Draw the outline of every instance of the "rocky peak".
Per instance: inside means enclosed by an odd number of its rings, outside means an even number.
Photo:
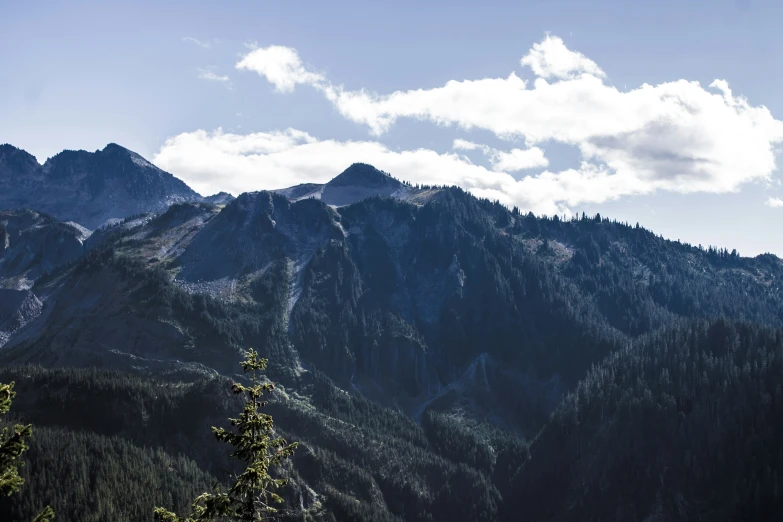
[[[236,199],[234,196],[226,192],[221,191],[217,193],[210,196],[204,197],[204,202],[209,203],[215,205],[225,205],[231,202]]]
[[[398,188],[402,187],[402,183],[392,177],[388,174],[377,169],[371,165],[362,163],[354,163],[339,175],[327,183],[327,187],[342,187],[349,186],[371,188]]]
[[[201,197],[182,181],[155,166],[136,153],[111,142],[104,149],[93,152],[82,150],[65,150],[48,159],[42,166],[29,154],[9,145],[0,146],[0,208],[30,208],[50,214],[62,221],[73,221],[93,230],[115,217],[120,219],[140,213],[164,211],[170,204],[188,201],[200,201]]]
[[[349,205],[367,198],[376,196],[385,197],[399,196],[407,190],[406,186],[394,178],[370,165],[361,163],[355,163],[339,175],[326,184],[320,194],[320,199],[329,205],[340,206]]]
[[[71,262],[83,254],[83,232],[72,226],[59,222],[51,217],[34,211],[22,209],[18,210],[0,210],[0,288],[26,287],[39,276],[61,264]]]
[[[9,144],[0,144],[0,181],[5,180],[17,180],[21,178],[28,178],[39,172],[41,167],[34,156],[23,150],[15,147]]]

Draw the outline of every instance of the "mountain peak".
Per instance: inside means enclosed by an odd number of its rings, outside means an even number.
[[[371,165],[363,163],[354,163],[339,175],[327,183],[327,186],[334,187],[353,186],[371,188],[398,188],[402,186],[401,182],[395,179],[388,174],[379,170]]]
[[[115,143],[111,142],[112,143],[109,143],[104,147],[103,152],[114,151],[114,150],[119,151],[128,151],[130,150]]]
[[[96,151],[96,155],[125,159],[129,159],[136,165],[143,168],[152,168],[158,170],[158,168],[144,158],[139,154],[115,143],[109,143],[100,151]]]
[[[6,168],[10,168],[18,171],[33,170],[37,169],[39,165],[37,160],[33,155],[22,149],[6,143],[7,144],[0,144],[0,163],[6,164]],[[5,170],[0,167],[0,171]],[[0,172],[0,177],[2,177],[2,172]]]
[[[179,179],[157,167],[136,153],[115,143],[109,143],[104,148],[91,152],[84,150],[65,150],[48,159],[43,165],[38,164],[34,157],[9,145],[0,147],[0,208],[26,207],[45,212],[63,221],[74,221],[90,229],[97,228],[109,220],[145,212],[163,211],[172,203],[201,200],[200,196]]]
[[[203,198],[205,202],[210,203],[216,205],[224,205],[229,203],[235,199],[235,197],[227,192],[222,191],[217,193]]]
[[[96,150],[95,154],[100,155],[112,157],[117,157],[124,158],[129,157],[133,158],[135,156],[141,158],[140,155],[122,146],[115,143],[109,143],[101,150]]]
[[[4,144],[0,144],[0,154],[5,155],[15,154],[20,152],[24,152],[23,150],[16,147],[12,145],[7,143],[2,143]]]

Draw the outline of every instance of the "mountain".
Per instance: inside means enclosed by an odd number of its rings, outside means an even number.
[[[243,344],[262,346],[283,375],[300,372],[300,365],[326,372],[339,385],[420,416],[426,407],[462,404],[472,415],[490,415],[499,425],[533,435],[563,392],[573,387],[592,365],[635,337],[674,323],[679,318],[724,316],[771,325],[781,324],[783,264],[775,257],[742,258],[731,253],[668,242],[645,230],[594,217],[568,221],[519,215],[457,189],[438,189],[424,204],[377,196],[338,209],[311,197],[295,201],[273,192],[246,193],[221,208],[203,203],[177,204],[162,214],[136,218],[96,233],[86,242],[92,253],[80,264],[38,280],[32,291],[48,305],[48,313],[10,340],[0,358],[10,362],[35,362],[49,365],[127,367],[127,358],[155,366],[176,360],[226,371],[235,361],[232,357]],[[515,405],[496,399],[509,392],[519,399]]]
[[[161,211],[174,202],[199,201],[201,197],[180,180],[156,167],[134,152],[113,143],[93,153],[85,151],[62,151],[41,165],[27,152],[6,144],[0,146],[0,208],[28,208],[49,214],[62,221],[73,221],[93,230],[113,218],[121,218],[144,212]]]
[[[220,192],[213,195],[209,196],[203,198],[203,201],[215,205],[224,205],[229,203],[236,198],[232,195],[225,192]]]
[[[209,428],[237,411],[229,390],[243,349],[251,345],[271,360],[267,375],[279,385],[268,407],[281,434],[303,443],[287,473],[286,505],[297,506],[287,520],[686,520],[760,519],[782,503],[775,486],[783,469],[774,441],[783,437],[778,397],[783,371],[783,261],[769,254],[746,259],[735,252],[668,241],[643,228],[595,216],[567,220],[522,214],[454,187],[411,187],[368,165],[354,164],[327,184],[186,201],[124,216],[90,234],[33,211],[5,212],[6,250],[0,253],[0,276],[25,280],[0,305],[0,331],[7,332],[0,353],[0,381],[16,380],[22,397],[17,414],[76,448],[99,447],[114,459],[133,453],[148,476],[163,480],[155,464],[182,454],[180,466],[195,481],[221,476],[227,456],[210,448]],[[0,512],[27,517],[47,488],[38,483],[34,495],[0,502]],[[51,474],[57,465],[40,445],[29,463],[31,476]],[[99,456],[77,449],[63,472],[82,480],[75,470],[94,467]],[[89,500],[56,495],[56,507],[77,518],[88,512]],[[133,479],[115,470],[78,487],[111,490],[111,480],[128,485]],[[105,504],[117,513],[145,513],[125,506],[119,496],[107,495]],[[185,486],[177,479],[167,490],[176,505]],[[117,520],[142,520],[144,515],[117,515]],[[13,162],[30,165],[22,153]]]
[[[35,318],[41,313],[42,303],[33,293],[27,290],[0,289],[0,348],[7,342],[11,335]]]
[[[434,191],[414,188],[367,164],[355,163],[343,172],[325,184],[308,183],[273,191],[295,201],[303,199],[318,199],[331,206],[342,206],[349,205],[370,197],[390,197],[402,200],[426,199]]]
[[[4,345],[12,335],[39,315],[42,309],[42,302],[29,289],[37,278],[52,271],[55,267],[78,260],[84,253],[84,242],[89,236],[84,230],[76,225],[59,222],[49,216],[28,210],[16,210],[8,211],[0,210],[0,348]]]
[[[50,216],[29,210],[0,210],[0,287],[11,288],[29,288],[36,279],[45,273],[51,271],[58,265],[74,261],[82,256],[84,242],[89,236],[87,232],[76,225],[59,222]]]

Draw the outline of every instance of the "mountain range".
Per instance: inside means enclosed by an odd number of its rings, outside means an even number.
[[[73,221],[92,230],[110,220],[144,212],[159,211],[176,202],[199,201],[204,199],[180,180],[158,168],[137,154],[115,144],[109,144],[104,149],[93,152],[65,150],[40,165],[35,157],[23,150],[7,144],[0,146],[0,207],[5,208],[34,208],[64,222]]]
[[[0,512],[26,518],[45,500],[74,520],[148,520],[152,502],[183,506],[193,487],[219,479],[226,455],[210,449],[209,426],[229,416],[236,405],[224,385],[235,376],[242,349],[252,345],[271,361],[267,376],[281,385],[269,407],[282,434],[303,444],[287,473],[292,480],[285,496],[291,520],[695,520],[760,519],[779,508],[783,399],[783,261],[769,254],[748,258],[724,249],[697,247],[663,238],[637,224],[620,223],[601,216],[541,217],[476,197],[456,187],[412,186],[366,164],[355,163],[326,184],[304,184],[287,189],[205,197],[129,150],[112,143],[99,152],[64,151],[40,165],[32,155],[7,144],[0,148],[0,381],[16,380],[22,399],[16,414],[42,428],[45,440],[76,456],[58,465],[42,442],[33,448],[25,473],[32,486],[16,499],[0,500]],[[80,466],[97,466],[89,447],[100,447],[106,460],[134,458],[140,472],[161,483],[160,497],[126,497],[110,484],[127,484],[131,476],[112,468],[85,486],[101,489],[100,509],[56,495],[46,480],[35,478],[56,469],[78,483]]]

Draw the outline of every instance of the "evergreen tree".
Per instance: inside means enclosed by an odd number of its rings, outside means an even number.
[[[246,394],[247,398],[244,408],[238,419],[229,419],[236,432],[213,427],[213,432],[218,440],[230,444],[235,450],[232,456],[245,463],[246,467],[242,473],[233,477],[234,484],[226,493],[217,488],[215,493],[204,493],[194,500],[192,514],[183,520],[164,508],[156,508],[154,512],[157,520],[164,522],[179,522],[214,521],[227,519],[252,522],[264,520],[278,512],[271,503],[281,503],[283,499],[273,491],[287,483],[286,479],[274,479],[269,472],[270,468],[280,466],[284,460],[292,455],[298,443],[288,443],[282,438],[272,438],[273,428],[273,417],[258,411],[267,403],[260,400],[263,394],[274,390],[274,384],[268,382],[259,385],[256,372],[266,370],[267,360],[259,357],[257,352],[251,348],[246,354],[245,360],[240,363],[245,373],[250,373],[252,385],[248,387],[238,383],[232,384],[232,392],[236,394]]]
[[[21,487],[24,481],[19,474],[19,468],[22,464],[20,457],[28,448],[26,441],[32,434],[32,425],[14,424],[12,434],[8,427],[3,428],[0,438],[0,494],[9,495],[18,491]],[[7,413],[16,394],[13,389],[14,383],[0,385],[0,414]],[[54,516],[54,512],[48,505],[41,513],[34,518],[33,522],[49,522]]]

